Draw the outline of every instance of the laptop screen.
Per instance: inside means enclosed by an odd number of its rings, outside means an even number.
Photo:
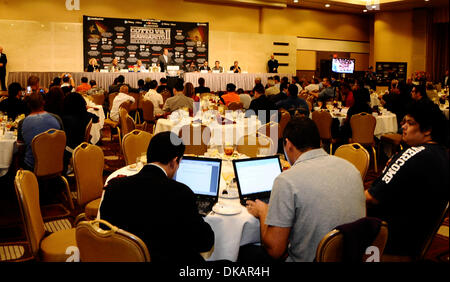
[[[282,171],[281,165],[278,156],[268,156],[270,157],[252,158],[248,159],[234,160],[233,163],[234,169],[239,191],[241,197],[245,197],[245,196],[262,194],[271,192],[274,180]]]
[[[196,195],[205,196],[216,196],[218,195],[221,167],[221,160],[219,159],[200,158],[187,156],[184,156],[181,161],[174,180],[186,184]]]

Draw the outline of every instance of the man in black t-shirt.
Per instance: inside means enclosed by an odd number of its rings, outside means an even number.
[[[387,222],[389,231],[385,254],[403,256],[418,257],[435,226],[449,199],[449,163],[448,154],[442,144],[446,144],[447,136],[446,120],[442,113],[437,106],[433,107],[416,101],[408,106],[407,113],[402,122],[403,140],[409,146],[391,158],[380,176],[365,193],[368,206],[368,216],[377,217]]]

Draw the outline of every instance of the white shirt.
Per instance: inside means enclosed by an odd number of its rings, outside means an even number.
[[[152,89],[151,89],[144,95],[144,99],[149,100],[153,103],[154,107],[154,115],[156,115],[163,114],[164,112],[161,108],[161,107],[159,106],[164,104],[162,95],[156,92],[156,90]]]
[[[168,56],[167,55],[163,55],[164,58],[166,63],[168,62]]]
[[[305,87],[305,89],[307,92],[318,91],[319,89],[319,84],[309,84],[309,85]]]
[[[155,166],[159,168],[164,172],[166,176],[168,176],[166,171],[164,170],[166,169],[164,169],[160,166],[154,163],[150,163],[146,165],[150,165]]]
[[[131,101],[133,104],[135,101],[134,97],[128,95],[124,93],[119,93],[114,99],[110,114],[110,119],[114,121],[119,121],[119,108],[121,104],[127,101]]]

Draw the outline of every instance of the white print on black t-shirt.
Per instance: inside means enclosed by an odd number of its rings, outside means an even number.
[[[419,147],[412,147],[406,150],[389,168],[385,175],[383,176],[382,181],[383,181],[387,184],[390,182],[395,175],[406,162],[412,157],[418,153],[424,150],[425,149],[424,145]]]

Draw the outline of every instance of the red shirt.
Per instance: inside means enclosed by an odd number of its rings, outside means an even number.
[[[234,92],[230,92],[222,96],[222,97],[224,101],[226,106],[228,106],[231,102],[235,102],[239,103],[240,101],[240,96]]]

